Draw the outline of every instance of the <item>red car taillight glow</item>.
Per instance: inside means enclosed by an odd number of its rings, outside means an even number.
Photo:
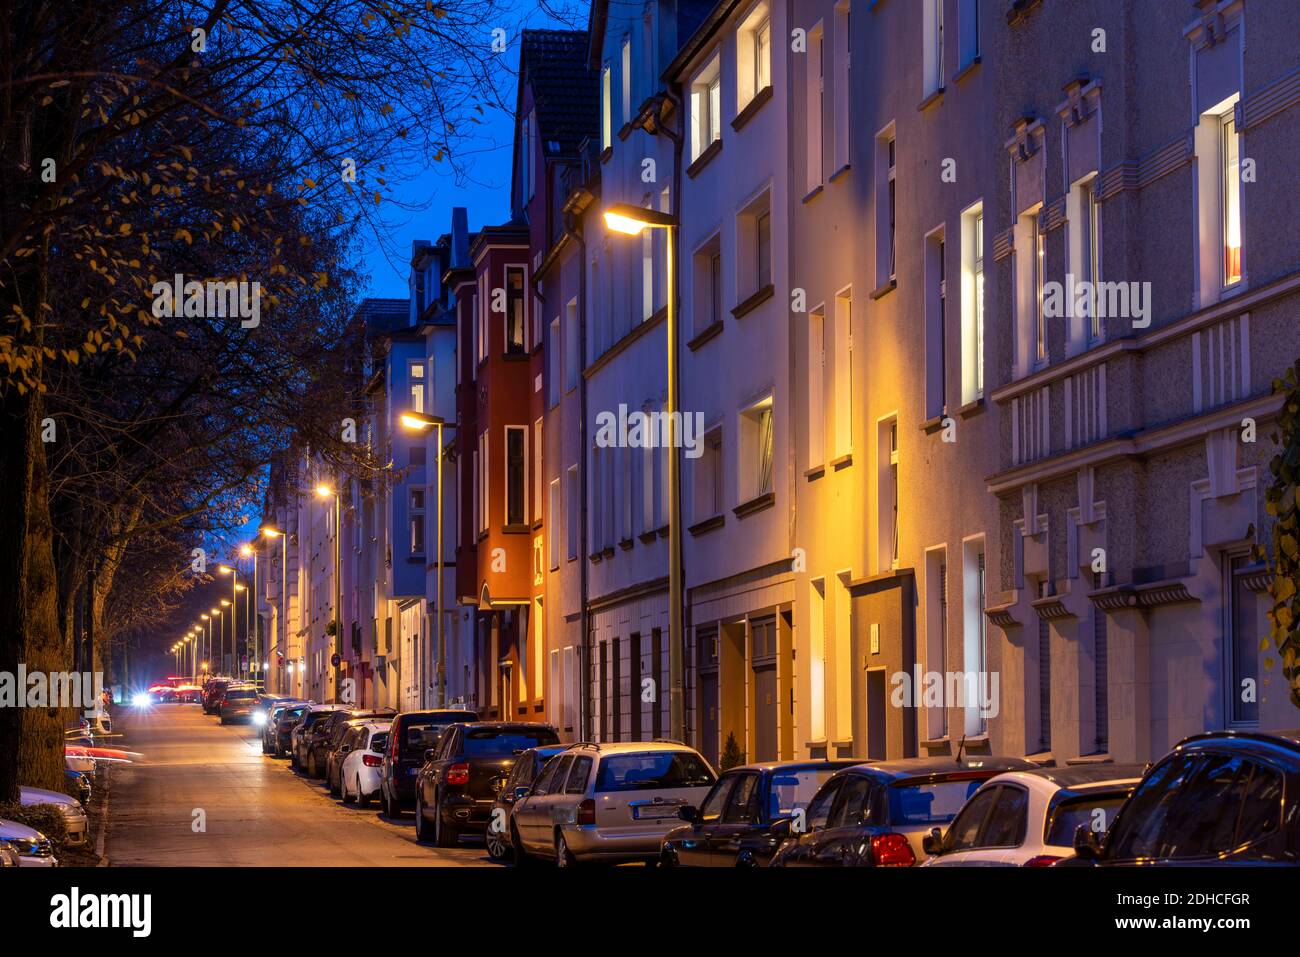
[[[579,804],[576,812],[575,823],[579,825],[587,825],[594,826],[596,823],[595,808],[595,803],[593,799],[586,799]]]
[[[363,764],[368,767],[382,767],[382,756],[375,754],[365,754],[362,758]]]
[[[469,781],[469,765],[466,763],[458,763],[450,766],[447,771],[446,782],[453,785],[466,785]]]
[[[877,866],[913,866],[915,862],[915,856],[907,839],[904,835],[893,833],[874,836],[871,840],[872,855]]]
[[[1053,866],[1063,858],[1051,855],[1037,855],[1024,862],[1024,867],[1044,867]]]

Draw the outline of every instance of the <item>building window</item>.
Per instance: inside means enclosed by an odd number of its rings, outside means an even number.
[[[881,287],[896,280],[895,222],[896,182],[896,144],[892,124],[878,135],[875,141],[876,251],[876,285]]]
[[[985,612],[985,567],[984,542],[982,537],[963,541],[962,562],[962,586],[963,660],[965,670],[977,675],[978,687],[984,687],[984,680],[987,673],[987,650]],[[967,700],[964,710],[964,732],[968,735],[987,734],[988,724],[980,702]]]
[[[823,131],[825,96],[824,35],[823,25],[819,22],[807,36],[808,53],[805,59],[806,124],[805,137],[806,181],[804,190],[810,194],[823,183]]]
[[[578,332],[578,302],[575,298],[566,303],[564,321],[564,388],[566,392],[576,388],[579,373],[580,357],[580,346]]]
[[[697,250],[693,258],[694,283],[693,288],[693,309],[695,321],[694,332],[699,334],[709,327],[722,321],[722,274],[719,236],[715,235]]]
[[[1037,363],[1045,363],[1048,355],[1047,333],[1043,291],[1044,287],[1045,252],[1045,234],[1041,215],[1035,213],[1032,224],[1034,239],[1034,248],[1032,260],[1032,289],[1034,316],[1035,358]]]
[[[926,237],[925,263],[926,281],[925,309],[926,331],[926,418],[935,419],[944,414],[946,406],[946,247],[944,230],[940,228]]]
[[[961,401],[965,405],[984,396],[984,223],[981,205],[977,204],[961,214]]]
[[[739,244],[738,257],[741,267],[739,279],[740,293],[744,298],[748,298],[764,290],[772,284],[772,267],[770,194],[766,192],[739,214],[737,223]]]
[[[1094,656],[1094,683],[1095,750],[1101,755],[1109,751],[1108,719],[1108,650],[1107,613],[1100,605],[1093,605]],[[1094,591],[1104,587],[1103,575],[1093,572],[1092,583]]]
[[[409,495],[410,553],[415,556],[425,555],[425,488],[410,488]]]
[[[836,295],[834,317],[834,355],[833,386],[834,404],[835,454],[837,458],[850,454],[853,446],[853,425],[852,416],[853,394],[852,375],[853,353],[852,318],[852,291],[847,289]]]
[[[560,317],[556,316],[549,325],[550,340],[547,355],[547,365],[548,387],[547,400],[548,408],[554,408],[559,405],[560,398],[561,376],[561,357],[567,350],[567,341],[563,343],[564,353],[562,351]]]
[[[530,202],[534,195],[534,174],[536,159],[536,117],[535,112],[531,112],[522,119],[521,127],[520,174],[521,196],[524,203]]]
[[[947,673],[948,651],[948,614],[946,549],[941,547],[926,551],[926,584],[927,670],[942,675]],[[938,706],[927,709],[928,734],[933,738],[942,738],[948,735],[947,702],[941,700]]]
[[[533,507],[536,511],[535,521],[543,521],[545,517],[541,514],[542,502],[542,491],[544,478],[543,461],[543,418],[535,419],[533,435],[534,436],[532,470],[534,478],[533,485]]]
[[[519,355],[524,353],[526,349],[525,331],[526,327],[525,304],[525,268],[517,266],[507,266],[505,271],[506,283],[506,352],[510,355]]]
[[[769,395],[743,411],[740,416],[740,493],[743,501],[748,501],[773,492],[773,397]]]
[[[756,95],[771,86],[771,65],[772,51],[770,9],[767,2],[761,2],[754,8],[739,27],[737,33],[737,112],[744,110]]]
[[[924,39],[923,64],[925,78],[924,95],[929,96],[943,89],[944,85],[943,59],[944,41],[944,20],[943,9],[945,0],[924,0],[923,21],[923,35]]]
[[[630,121],[632,114],[632,54],[630,38],[625,37],[622,42],[621,52],[622,114],[621,118],[624,124]]]
[[[1226,633],[1231,636],[1229,655],[1228,691],[1230,698],[1230,721],[1233,726],[1254,726],[1259,724],[1258,691],[1258,650],[1263,633],[1257,622],[1255,596],[1245,585],[1243,572],[1250,564],[1250,556],[1243,554],[1230,557],[1227,563],[1228,577],[1225,588]]]
[[[505,426],[505,475],[506,515],[505,521],[508,526],[525,525],[527,518],[527,497],[526,486],[527,464],[527,426]]]
[[[1230,111],[1222,118],[1220,155],[1222,205],[1221,224],[1223,255],[1222,285],[1226,288],[1238,283],[1242,277],[1241,251],[1242,247],[1240,202],[1241,184],[1239,149],[1239,140],[1235,125],[1234,113]]]
[[[489,433],[485,431],[480,434],[476,468],[478,473],[479,529],[480,533],[487,531],[490,519],[489,491],[490,487],[489,476]]]
[[[1038,750],[1042,752],[1050,751],[1052,746],[1051,687],[1051,646],[1050,623],[1041,617],[1038,624],[1039,706],[1039,733]],[[1039,585],[1039,597],[1046,597],[1050,594],[1047,581],[1041,581]]]
[[[600,552],[605,542],[603,517],[605,512],[603,496],[604,449],[594,444],[591,450],[588,511],[589,509],[590,537],[589,543],[592,554]]]
[[[878,529],[877,553],[880,571],[898,567],[899,555],[899,528],[900,524],[899,505],[899,455],[897,421],[895,416],[879,421],[877,429],[878,471],[877,525]]]
[[[1018,216],[1014,230],[1015,261],[1014,265],[1017,338],[1017,373],[1025,376],[1046,362],[1048,354],[1043,293],[1044,239],[1040,221],[1041,203]]]
[[[721,57],[718,53],[697,76],[691,85],[691,115],[692,119],[691,160],[696,160],[708,147],[721,138]]]
[[[980,59],[980,0],[958,0],[959,62],[959,69],[964,69]]]
[[[1070,353],[1101,342],[1104,332],[1095,294],[1084,295],[1085,290],[1096,290],[1099,279],[1099,264],[1098,209],[1096,201],[1096,172],[1089,174],[1072,184],[1067,200],[1066,216],[1068,227],[1068,274],[1073,276],[1074,288],[1066,289],[1065,295],[1072,301],[1078,301],[1072,310],[1077,313],[1071,322],[1069,335]]]
[[[807,364],[808,373],[806,406],[808,414],[807,430],[808,440],[808,468],[814,468],[824,463],[825,451],[825,366],[826,362],[825,339],[825,308],[820,306],[809,313]]]
[[[834,168],[836,172],[847,167],[850,162],[850,131],[851,121],[850,100],[851,80],[851,10],[848,0],[841,0],[834,9],[834,88],[833,92],[834,124]]]
[[[561,505],[561,498],[560,479],[556,478],[551,481],[549,488],[549,509],[546,528],[549,539],[549,565],[551,570],[558,569],[560,561],[560,537],[561,517],[559,513]]]
[[[410,410],[419,413],[423,413],[427,411],[425,403],[425,369],[423,360],[411,360],[408,365],[408,370],[410,386]]]
[[[724,465],[722,431],[720,427],[708,433],[704,438],[703,454],[697,461],[695,510],[696,520],[701,521],[723,514],[725,509],[724,486]]]
[[[578,466],[570,466],[567,472],[567,518],[566,522],[567,540],[567,558],[572,561],[578,557],[579,543],[579,485]]]
[[[602,68],[601,81],[601,114],[602,149],[608,149],[612,147],[611,87],[611,70],[609,64],[605,63]]]

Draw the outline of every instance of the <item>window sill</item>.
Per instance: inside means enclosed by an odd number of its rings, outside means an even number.
[[[526,362],[531,360],[531,356],[525,352],[506,352],[501,354],[502,361],[511,362]]]
[[[628,551],[632,549],[634,544],[633,539],[629,538],[620,539],[618,544],[621,549],[625,551]]]
[[[878,287],[869,294],[869,298],[873,300],[879,300],[889,293],[895,290],[897,286],[897,282],[896,278],[891,278],[885,283]]]
[[[532,531],[537,531],[541,530],[544,522],[540,519],[532,523],[531,528]]]
[[[936,103],[941,102],[944,96],[945,88],[941,85],[935,90],[923,98],[917,107],[917,112],[923,112]]]
[[[612,145],[604,148],[600,155],[600,161],[602,164],[607,163],[612,156],[613,152],[613,148]]]
[[[922,422],[920,426],[920,430],[930,435],[942,428],[944,421],[949,417],[945,408],[945,411],[937,415],[931,417]]]
[[[511,535],[526,535],[531,533],[530,527],[526,524],[509,524],[501,526],[500,530],[502,534]]]
[[[851,163],[846,163],[833,172],[829,178],[829,182],[834,183],[845,176],[852,168]]]
[[[956,413],[964,419],[969,418],[984,411],[985,409],[985,401],[983,397],[980,397],[964,404],[957,409]]]
[[[805,470],[804,475],[806,479],[810,482],[822,477],[825,473],[825,464],[823,463]]]
[[[769,283],[759,289],[732,309],[733,318],[739,319],[755,309],[760,305],[773,297],[775,290],[774,284]]]
[[[613,546],[608,546],[603,549],[601,553],[604,558],[613,558],[615,554],[615,550]]]
[[[688,530],[691,535],[697,537],[724,526],[726,516],[722,514],[718,514],[710,518],[704,520],[689,527]]]
[[[723,140],[717,139],[704,149],[696,159],[687,167],[686,172],[688,178],[694,179],[712,159],[722,152]]]
[[[852,453],[848,452],[831,460],[829,465],[835,472],[852,465]]]
[[[597,552],[598,553],[593,553],[588,556],[589,560],[592,564],[597,564],[601,563],[603,557],[601,553]]]
[[[961,81],[972,73],[981,63],[981,56],[975,56],[972,61],[963,67],[952,77],[952,81],[956,83]]]
[[[768,492],[743,503],[732,510],[736,517],[741,519],[774,506],[775,502],[774,492]]]
[[[773,96],[773,87],[769,84],[755,94],[746,105],[731,122],[732,128],[737,131],[741,130]]]
[[[810,203],[824,192],[824,184],[819,184],[803,196],[801,202],[806,205]]]
[[[687,343],[688,350],[696,351],[723,331],[724,324],[720,319],[711,323],[707,326],[697,335]]]
[[[639,534],[638,539],[644,544],[651,544],[659,538],[656,531],[650,531]]]
[[[666,524],[656,529],[656,533],[659,538],[667,538],[669,535],[669,526]]]

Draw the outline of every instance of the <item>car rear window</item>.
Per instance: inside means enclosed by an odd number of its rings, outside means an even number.
[[[967,799],[979,788],[984,779],[964,779],[911,784],[905,783],[892,785],[887,789],[889,809],[889,825],[903,827],[945,824],[951,822]]]
[[[555,731],[548,729],[525,730],[521,729],[471,729],[464,734],[464,755],[471,757],[506,757],[526,749],[548,744],[558,743],[558,736]]]
[[[610,792],[676,788],[705,787],[715,784],[715,777],[706,764],[694,753],[681,751],[662,751],[612,755],[601,758],[596,787],[596,792]]]
[[[257,697],[257,693],[251,689],[235,689],[226,692],[226,700],[245,699],[249,699]]]
[[[435,747],[439,742],[442,730],[447,726],[448,722],[440,719],[419,719],[405,726],[404,731],[400,738],[400,753],[405,754],[422,754],[425,750]]]
[[[297,719],[301,717],[306,709],[304,708],[293,708],[291,709],[285,709],[279,716],[281,720],[290,719]]]
[[[371,738],[369,750],[379,753],[383,753],[386,749],[390,736],[389,732],[386,731],[377,733]]]
[[[1110,792],[1062,801],[1050,813],[1045,833],[1045,844],[1068,847],[1073,846],[1073,837],[1079,825],[1084,824],[1097,833],[1104,834],[1128,795],[1128,790],[1120,792]]]

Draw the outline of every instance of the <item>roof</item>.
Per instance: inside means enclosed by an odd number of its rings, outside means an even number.
[[[370,297],[362,300],[357,309],[356,314],[365,324],[366,334],[371,335],[388,333],[406,328],[410,323],[410,304],[408,299]]]
[[[577,154],[580,143],[587,138],[593,138],[599,133],[599,79],[597,71],[589,67],[587,60],[588,31],[525,30],[522,35],[521,60],[521,78],[531,88],[537,117],[538,137],[546,156],[572,156]],[[554,150],[549,147],[550,142],[558,146]]]
[[[679,36],[681,41],[677,54],[663,72],[662,79],[672,82],[682,70],[703,48],[707,46],[726,19],[740,4],[742,0],[721,0],[710,5],[712,9],[706,11],[690,33],[684,33]]]

